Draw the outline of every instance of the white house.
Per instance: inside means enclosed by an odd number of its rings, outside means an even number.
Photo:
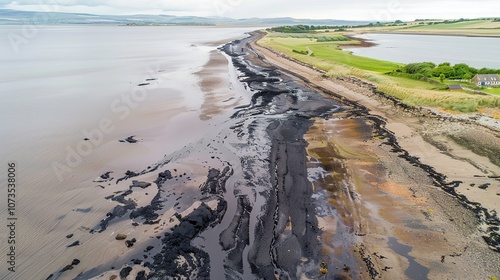
[[[473,83],[477,85],[477,86],[496,87],[500,87],[500,78],[498,74],[477,74],[471,79],[471,83]]]

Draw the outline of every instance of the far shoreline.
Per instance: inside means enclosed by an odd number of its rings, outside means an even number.
[[[348,35],[343,35],[347,37],[350,36],[362,35],[367,34],[383,34],[404,35],[421,35],[438,36],[459,37],[466,37],[485,38],[500,38],[500,35],[487,35],[469,34],[455,33],[457,34],[445,33],[437,33],[433,32],[429,33],[425,32],[420,33],[414,32],[389,32],[379,31],[376,31],[372,32],[354,32]]]
[[[373,47],[379,45],[372,40],[370,40],[358,37],[359,35],[374,34],[402,35],[420,35],[427,36],[425,35],[434,36],[460,37],[471,38],[491,38],[495,39],[500,38],[500,35],[483,36],[479,35],[467,34],[450,34],[428,33],[423,33],[401,32],[385,32],[382,31],[378,32],[364,32],[356,33],[356,32],[345,34],[341,34],[344,36],[354,41],[361,42],[358,44],[347,44],[339,45],[342,50],[347,50],[354,48],[366,48]]]

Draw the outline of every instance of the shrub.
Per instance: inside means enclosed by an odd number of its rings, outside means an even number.
[[[304,55],[307,55],[308,53],[308,51],[305,51],[301,50],[303,51],[294,49],[292,50],[295,54],[296,53]]]
[[[405,66],[404,69],[405,72],[411,74],[415,74],[419,73],[423,75],[428,73],[431,70],[437,66],[434,63],[430,62],[422,62],[420,63],[411,63]]]

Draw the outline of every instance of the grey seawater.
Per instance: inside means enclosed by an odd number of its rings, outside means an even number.
[[[393,34],[365,34],[354,36],[363,39],[368,40],[378,45],[366,48],[345,48],[351,51],[356,55],[390,61],[405,63],[424,62],[429,61],[437,64],[445,62],[449,62],[452,64],[465,63],[476,68],[480,68],[484,67],[498,69],[500,68],[500,62],[498,48],[500,44],[500,38],[471,37],[457,36],[421,35]]]
[[[26,32],[26,26],[0,26],[0,94],[1,160],[0,176],[3,182],[7,175],[7,161],[15,161],[17,165],[16,209],[17,227],[16,237],[17,273],[7,271],[5,231],[1,230],[0,279],[40,279],[61,265],[61,259],[71,258],[71,253],[64,250],[70,241],[60,236],[62,228],[77,228],[86,230],[102,218],[106,208],[91,210],[83,220],[77,220],[75,214],[86,208],[90,199],[103,199],[97,196],[93,197],[88,183],[107,170],[107,166],[115,166],[115,172],[124,173],[127,169],[142,168],[161,159],[164,155],[181,148],[189,142],[202,137],[211,127],[197,118],[203,95],[194,72],[200,69],[209,59],[209,52],[217,47],[209,42],[228,41],[241,37],[256,27],[234,28],[212,27],[132,26],[71,26],[58,25],[54,26],[35,26],[36,31]],[[118,141],[133,135],[142,141],[140,145],[119,147]],[[2,201],[0,209],[0,219],[6,221],[7,209]],[[0,184],[0,195],[5,198],[7,192],[6,185]]]

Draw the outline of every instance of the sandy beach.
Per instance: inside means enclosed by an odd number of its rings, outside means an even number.
[[[124,123],[117,122],[117,128],[64,183],[74,187],[63,192],[49,168],[31,180],[42,178],[46,193],[25,192],[22,199],[33,203],[23,209],[26,218],[21,224],[25,233],[21,238],[24,267],[21,273],[0,275],[6,279],[100,279],[484,279],[500,275],[499,205],[500,191],[498,158],[500,143],[500,121],[479,115],[454,115],[423,108],[411,108],[386,97],[367,82],[351,77],[327,79],[317,70],[281,56],[256,44],[262,33],[254,32],[248,36],[214,48],[217,43],[199,42],[181,49],[208,59],[201,67],[187,66],[181,70],[160,68],[134,83],[149,90],[150,98]],[[321,274],[323,261],[329,271]],[[95,141],[94,136],[76,141]]]
[[[497,120],[478,115],[466,116],[457,116],[422,108],[409,108],[378,93],[372,85],[356,78],[325,79],[317,70],[281,56],[255,44],[251,45],[270,62],[337,100],[347,100],[363,107],[364,114],[355,113],[354,120],[317,120],[305,137],[309,143],[308,155],[318,163],[331,176],[324,176],[314,184],[321,186],[334,186],[335,197],[348,195],[345,199],[333,200],[337,209],[344,209],[351,226],[362,236],[358,242],[369,248],[363,250],[363,255],[369,255],[376,271],[367,278],[400,279],[405,275],[411,279],[484,279],[499,273],[498,260],[498,207],[500,185],[498,180],[499,166],[493,163],[498,152],[485,156],[473,146],[485,146],[494,150],[498,149],[500,124]],[[334,166],[341,166],[347,175],[340,175],[332,166],[332,154],[336,162]],[[469,144],[465,147],[452,140],[458,138]],[[490,242],[490,249],[484,241],[493,237],[497,242]],[[382,132],[374,130],[373,124],[381,126]],[[405,245],[411,253],[404,256]],[[333,225],[330,234],[336,233]],[[399,240],[395,246],[392,238]]]
[[[131,277],[203,279],[316,279],[320,277],[320,263],[325,262],[329,270],[326,279],[486,279],[499,274],[497,211],[498,167],[486,157],[480,156],[449,140],[446,133],[467,137],[465,131],[473,128],[476,136],[467,140],[483,144],[492,141],[490,148],[498,147],[498,124],[493,120],[473,122],[423,109],[410,108],[384,97],[368,83],[349,77],[333,80],[324,79],[320,72],[280,56],[255,44],[259,34],[224,45],[221,49],[237,72],[229,84],[223,76],[228,70],[222,55],[212,51],[210,61],[197,73],[204,96],[199,118],[203,120],[226,120],[215,123],[212,132],[142,172],[132,173],[126,178],[157,184],[154,200],[142,200],[141,207],[134,205],[129,223],[137,223],[127,236],[139,236],[135,245],[149,252],[141,258],[122,259],[123,265],[104,272],[105,268],[85,271],[79,278],[105,279],[120,275]],[[112,226],[96,228],[101,234],[111,230]],[[124,199],[115,196],[110,199],[123,203]],[[151,242],[143,235],[152,231]],[[131,184],[132,195],[139,195]]]

